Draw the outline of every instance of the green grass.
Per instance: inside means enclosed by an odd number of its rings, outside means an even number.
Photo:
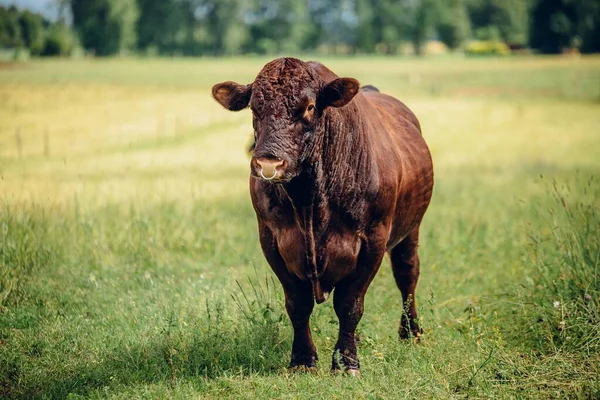
[[[458,59],[330,58],[325,63],[340,74],[355,77],[401,98],[417,113],[433,154],[436,172],[435,195],[422,227],[422,273],[416,296],[425,333],[420,345],[397,340],[400,299],[387,258],[367,295],[364,318],[359,326],[362,379],[330,375],[330,362],[338,325],[330,301],[315,308],[311,324],[320,357],[317,375],[287,372],[292,336],[280,289],[261,253],[247,187],[249,161],[245,151],[251,132],[248,112],[226,113],[208,96],[212,83],[225,80],[250,81],[267,59],[43,61],[0,70],[0,397],[7,398],[442,398],[595,398],[600,396],[600,184],[600,104],[600,58]],[[22,137],[22,158],[18,158],[15,135],[19,129]],[[49,154],[44,155],[44,130],[49,140]]]

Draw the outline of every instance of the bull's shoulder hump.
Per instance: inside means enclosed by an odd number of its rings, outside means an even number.
[[[363,92],[380,92],[378,88],[372,85],[368,84],[363,86],[359,89]]]
[[[421,132],[420,124],[416,116],[408,106],[398,99],[390,95],[373,91],[361,91],[366,100],[372,104],[378,110],[381,117],[384,118],[392,118],[401,119],[407,121],[416,127],[419,132]]]
[[[310,61],[306,63],[326,82],[329,82],[339,77],[338,75],[337,75],[332,71],[324,65],[322,63],[315,61]]]

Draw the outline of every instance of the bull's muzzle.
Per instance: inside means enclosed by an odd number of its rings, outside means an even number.
[[[255,173],[263,179],[269,181],[281,178],[283,174],[285,167],[285,161],[280,159],[276,159],[264,158],[256,158],[253,160],[255,163]]]
[[[258,171],[260,176],[266,180],[272,180],[276,178],[279,172],[283,172],[283,168],[284,161],[282,160],[258,159],[255,160],[259,167]],[[277,170],[278,166],[280,169],[279,171]]]

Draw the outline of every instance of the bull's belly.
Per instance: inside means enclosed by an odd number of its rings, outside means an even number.
[[[317,270],[319,274],[322,287],[328,291],[356,268],[361,241],[357,234],[334,232],[329,234],[320,243],[316,243]],[[300,230],[295,228],[279,229],[276,238],[278,249],[290,273],[302,280],[308,280],[309,269],[304,238]]]

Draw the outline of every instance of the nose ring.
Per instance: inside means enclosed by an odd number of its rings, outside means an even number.
[[[263,174],[263,172],[262,167],[259,173],[262,178],[268,181],[274,179],[277,173],[276,168],[274,168],[274,171],[272,176],[268,178]]]

